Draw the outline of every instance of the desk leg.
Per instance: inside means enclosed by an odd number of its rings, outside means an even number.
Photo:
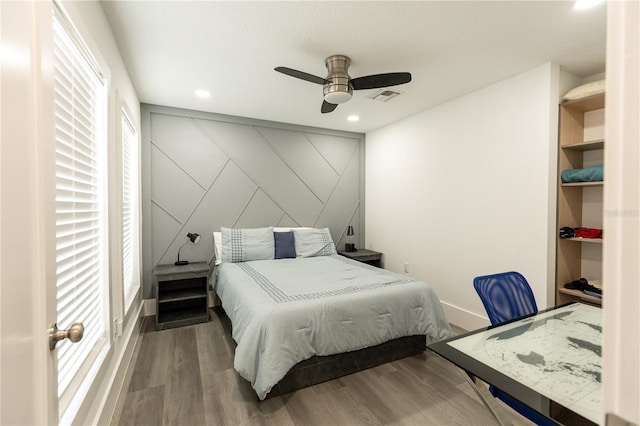
[[[465,371],[461,371],[461,373],[474,390],[482,402],[491,413],[500,426],[511,426],[513,425],[511,421],[505,418],[500,411],[502,409],[498,405],[494,396],[489,391],[486,385],[476,377]]]

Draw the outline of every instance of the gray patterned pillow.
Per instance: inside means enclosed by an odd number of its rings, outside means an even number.
[[[274,259],[274,246],[273,227],[247,229],[233,228],[227,228],[221,227],[222,236],[221,259],[223,262],[234,263],[255,260],[263,260]]]
[[[309,229],[293,229],[295,244],[295,249],[297,257],[306,257],[323,256],[336,254],[336,249],[328,228],[313,228]]]

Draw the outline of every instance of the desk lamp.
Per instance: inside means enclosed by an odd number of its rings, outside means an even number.
[[[347,242],[345,245],[345,251],[348,252],[356,252],[357,250],[354,242],[355,240],[354,235],[355,235],[353,226],[349,225],[347,229]]]
[[[178,257],[176,262],[175,263],[176,266],[180,266],[189,264],[189,262],[185,260],[180,260],[180,252],[183,247],[190,242],[194,244],[197,244],[200,239],[200,235],[196,233],[187,233],[188,241],[183,244],[178,251]]]

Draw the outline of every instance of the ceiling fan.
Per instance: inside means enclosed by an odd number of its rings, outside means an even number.
[[[310,82],[323,85],[323,93],[324,99],[321,108],[321,113],[328,113],[334,111],[338,104],[344,103],[350,100],[354,90],[371,89],[393,86],[407,83],[411,81],[411,74],[407,72],[402,72],[378,74],[359,77],[352,79],[348,73],[348,68],[350,64],[350,58],[343,55],[334,55],[327,58],[325,62],[328,72],[327,76],[324,78],[286,67],[276,67],[275,70],[284,74]]]

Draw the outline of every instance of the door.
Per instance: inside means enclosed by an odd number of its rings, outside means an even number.
[[[46,248],[51,246],[52,220],[48,221],[43,213],[50,206],[46,194],[49,190],[44,178],[49,168],[42,166],[54,160],[44,142],[51,134],[51,115],[45,97],[51,96],[51,89],[42,74],[41,52],[48,36],[40,31],[50,31],[51,25],[39,25],[45,18],[50,23],[51,5],[45,2],[0,2],[0,40],[1,44],[0,101],[0,336],[2,347],[1,357],[0,424],[58,424],[56,385],[57,381],[55,353],[48,350],[47,328],[55,319],[55,269],[52,277]]]
[[[106,140],[105,87],[101,78],[83,58],[83,45],[72,40],[73,25],[66,21],[65,13],[50,2],[0,2],[0,34],[2,66],[0,76],[0,291],[1,363],[0,424],[57,424],[63,411],[62,422],[71,422],[83,404],[89,382],[95,377],[108,349],[106,322],[107,302],[105,265],[106,261],[105,193],[102,163],[105,155],[91,143]],[[76,316],[89,321],[90,335],[77,348],[67,341],[50,350],[49,330],[60,316],[65,322],[60,328],[68,328]]]

